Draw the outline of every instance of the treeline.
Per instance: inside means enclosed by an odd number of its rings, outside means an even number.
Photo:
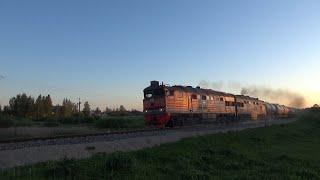
[[[45,96],[39,95],[36,99],[23,93],[24,94],[19,94],[15,97],[12,97],[9,101],[9,105],[2,107],[0,105],[0,114],[3,114],[11,116],[26,118],[37,120],[48,119],[53,119],[51,118],[59,119],[87,117],[88,118],[93,117],[97,117],[105,115],[115,116],[117,115],[121,116],[130,115],[141,115],[141,112],[136,110],[127,111],[125,107],[121,105],[120,107],[115,109],[111,109],[107,107],[103,112],[98,108],[92,110],[89,103],[85,102],[81,111],[79,108],[79,104],[75,103],[70,100],[66,98],[63,101],[61,105],[53,105],[52,100],[50,95]]]
[[[15,97],[11,98],[9,101],[9,106],[5,106],[3,112],[6,114],[13,115],[13,116],[29,118],[34,117],[42,118],[43,117],[48,117],[52,115],[52,101],[50,95],[46,96],[41,96],[40,94],[36,100],[32,97],[25,94],[20,94]]]
[[[45,96],[39,95],[36,99],[23,93],[24,94],[18,94],[16,97],[12,97],[9,101],[9,105],[3,107],[2,113],[8,115],[19,117],[36,119],[40,119],[54,116],[65,117],[71,116],[76,110],[76,106],[70,100],[66,99],[64,99],[62,105],[53,106],[52,101],[50,95]]]

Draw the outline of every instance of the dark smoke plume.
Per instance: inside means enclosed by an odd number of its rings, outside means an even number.
[[[203,80],[201,81],[200,81],[198,85],[203,88],[207,89],[222,90],[223,86],[224,88],[224,83],[221,81],[214,82],[210,82]]]
[[[247,86],[235,81],[226,82],[220,81],[208,82],[210,81],[201,80],[198,85],[203,88],[216,90],[228,92],[236,94],[237,94],[240,90],[242,95],[248,95],[246,96],[256,97],[260,99],[268,102],[273,103],[283,104],[288,106],[300,108],[304,107],[306,103],[305,98],[301,95],[297,93],[288,90],[278,89],[274,89],[262,86],[258,86],[252,85]]]
[[[5,76],[4,75],[0,75],[0,80],[5,79]]]
[[[270,88],[264,87],[251,86],[246,88],[242,88],[241,93],[242,95],[246,95],[254,97],[257,97],[263,100],[270,102],[280,103],[293,107],[301,108],[304,107],[306,102],[304,97],[298,93],[292,92],[288,90],[279,89],[275,90]]]

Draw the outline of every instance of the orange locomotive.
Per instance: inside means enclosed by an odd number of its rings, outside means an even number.
[[[202,89],[199,87],[194,88],[190,86],[169,86],[161,84],[161,86],[158,81],[151,81],[151,85],[144,90],[144,98],[143,103],[145,120],[147,125],[153,125],[161,127],[164,126],[173,126],[198,123],[220,121],[238,121],[236,120],[247,118],[255,120],[265,118],[289,117],[290,112],[294,113],[294,109],[274,104],[270,104],[255,98],[247,96],[229,94],[229,93],[220,92],[209,89]]]

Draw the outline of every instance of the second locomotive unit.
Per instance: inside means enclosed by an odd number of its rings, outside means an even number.
[[[203,89],[199,87],[194,88],[190,86],[170,86],[161,84],[161,86],[158,81],[151,81],[151,85],[144,90],[144,97],[143,104],[145,121],[147,125],[152,125],[160,127],[167,126],[181,126],[187,124],[191,124],[207,122],[222,121],[236,121],[242,119],[250,119],[254,120],[266,118],[285,118],[295,115],[296,109],[287,107],[282,105],[268,103],[252,97],[240,95],[235,95],[227,93],[215,91],[210,89]]]

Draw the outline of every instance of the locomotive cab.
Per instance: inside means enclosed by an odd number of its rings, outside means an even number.
[[[161,125],[165,124],[170,120],[170,116],[166,111],[166,93],[167,91],[165,86],[164,85],[160,85],[158,81],[151,81],[151,85],[144,90],[144,94],[143,107],[145,120],[147,125],[161,126]]]

